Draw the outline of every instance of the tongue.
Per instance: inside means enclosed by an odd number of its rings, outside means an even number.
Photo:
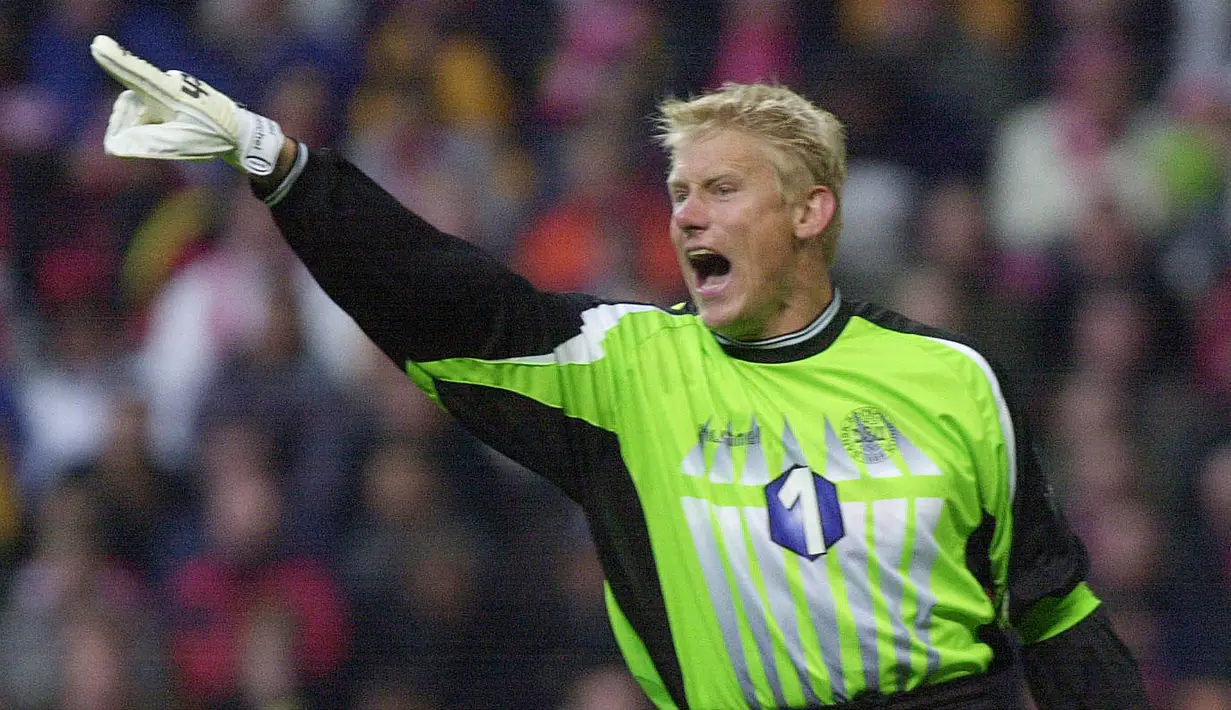
[[[726,285],[730,279],[730,275],[728,271],[727,273],[709,275],[699,278],[697,282],[697,288],[700,295],[704,297],[711,297],[721,291]]]

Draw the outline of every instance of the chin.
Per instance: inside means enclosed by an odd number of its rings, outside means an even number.
[[[721,331],[728,323],[713,309],[694,301],[697,309],[697,315],[706,327],[713,331]]]
[[[741,327],[741,323],[732,315],[721,313],[718,309],[699,307],[698,314],[703,323],[712,331],[730,339],[743,340],[750,337],[745,331],[747,327]]]
[[[729,338],[742,339],[748,338],[749,322],[748,315],[743,311],[745,303],[738,292],[729,288],[710,298],[703,298],[695,290],[691,294],[699,317],[708,329]]]

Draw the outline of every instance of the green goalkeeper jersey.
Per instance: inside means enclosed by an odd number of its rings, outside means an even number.
[[[1049,501],[1047,485],[996,370],[964,340],[874,306],[835,299],[811,325],[796,333],[757,343],[726,342],[688,310],[540,292],[471,245],[439,232],[403,208],[344,160],[316,153],[295,189],[273,212],[284,234],[324,288],[425,392],[488,444],[557,484],[583,508],[604,568],[609,614],[627,665],[659,708],[796,708],[842,703],[868,693],[890,694],[985,672],[995,654],[983,632],[1013,626],[1029,642],[1048,638],[1083,620],[1099,603],[1084,583],[1086,553]]]

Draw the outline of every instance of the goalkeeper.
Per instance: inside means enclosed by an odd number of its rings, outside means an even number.
[[[609,618],[630,671],[659,708],[1022,708],[1024,677],[1039,708],[1145,708],[1138,669],[1086,583],[1087,554],[1049,498],[1047,483],[1001,374],[964,338],[843,297],[828,276],[840,229],[845,160],[843,129],[835,118],[782,86],[732,85],[688,101],[668,100],[660,107],[659,136],[672,161],[666,189],[674,209],[670,232],[691,302],[671,309],[538,290],[474,246],[439,231],[406,209],[335,152],[308,149],[201,81],[153,67],[101,36],[91,46],[97,62],[123,85],[107,130],[105,150],[122,157],[185,160],[220,158],[248,173],[288,242],[324,289],[425,393],[490,445],[559,485],[585,512],[603,565]]]

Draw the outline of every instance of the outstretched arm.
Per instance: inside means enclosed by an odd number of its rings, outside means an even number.
[[[286,138],[277,123],[242,106],[200,79],[173,70],[165,72],[132,54],[105,35],[94,39],[90,49],[98,64],[127,88],[116,101],[103,144],[108,153],[119,157],[172,160],[207,160],[219,158],[249,175],[258,194],[274,205],[273,214],[286,239],[328,294],[354,318],[374,342],[399,365],[458,357],[494,359],[545,355],[581,330],[581,312],[595,304],[595,298],[541,292],[491,256],[465,241],[439,231],[407,209],[347,161],[328,151],[312,152],[293,139]]]
[[[90,48],[99,64],[127,88],[116,101],[103,146],[109,154],[129,158],[176,160],[221,159],[250,176],[257,194],[266,201],[283,236],[326,293],[354,319],[372,341],[434,399],[487,443],[552,480],[578,500],[587,493],[597,461],[616,456],[610,427],[619,413],[620,371],[596,344],[622,313],[652,309],[640,304],[606,304],[588,295],[543,292],[472,243],[440,231],[408,209],[347,160],[329,150],[313,150],[283,135],[276,123],[246,109],[201,80],[173,71],[163,72],[101,35]]]
[[[442,232],[405,207],[347,160],[330,150],[311,151],[288,140],[274,175],[295,164],[294,185],[258,178],[257,195],[282,192],[271,212],[285,239],[328,295],[353,317],[368,336],[399,366],[461,357],[489,361],[550,355],[555,347],[582,331],[582,312],[598,303],[590,296],[541,292],[491,255],[467,241]]]

